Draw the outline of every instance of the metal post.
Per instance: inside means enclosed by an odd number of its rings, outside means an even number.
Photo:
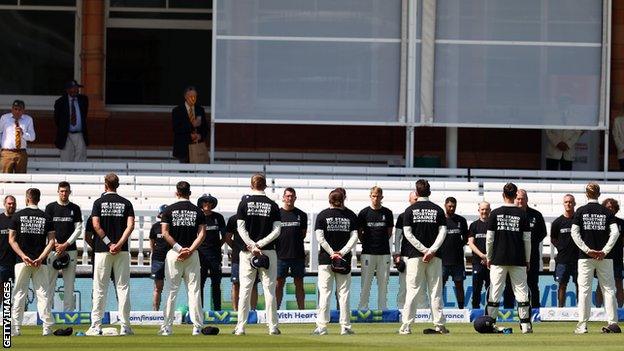
[[[457,168],[458,148],[458,127],[446,127],[446,154],[447,168]]]

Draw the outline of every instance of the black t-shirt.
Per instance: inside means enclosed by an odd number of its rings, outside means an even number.
[[[591,249],[596,250],[602,250],[608,241],[610,230],[610,225],[616,223],[615,218],[612,212],[603,206],[596,202],[589,202],[576,210],[573,220],[573,224],[579,226],[582,241]],[[579,251],[579,258],[590,258],[587,254],[580,250]]]
[[[533,208],[527,207],[526,213],[529,223],[531,230],[531,264],[537,264],[541,258],[540,244],[547,235],[546,225],[543,217],[541,213]]]
[[[486,254],[486,244],[487,226],[487,222],[478,219],[470,224],[468,232],[468,237],[474,238],[474,243],[480,251],[484,254]],[[481,265],[481,259],[478,255],[473,252],[472,257],[472,265]]]
[[[152,260],[164,262],[166,258],[167,253],[170,248],[162,233],[162,224],[159,220],[152,225],[150,230],[149,239],[154,241],[154,247],[151,258]]]
[[[346,209],[334,208],[328,208],[318,213],[315,225],[315,230],[323,230],[325,239],[334,251],[339,251],[348,243],[352,231],[357,230],[357,219],[352,211],[347,211]],[[331,256],[320,246],[318,258],[320,265],[326,265],[331,264]],[[350,263],[352,255],[350,250],[343,258]]]
[[[400,246],[400,256],[405,257],[408,255],[409,247],[408,245],[409,243],[404,234],[403,231],[404,222],[403,217],[404,213],[400,213],[397,217],[396,225],[395,226],[396,230],[400,230],[402,236]]]
[[[70,201],[67,205],[62,205],[55,201],[46,206],[45,212],[53,221],[54,226],[56,243],[62,244],[66,242],[75,230],[75,223],[79,223],[82,222],[82,216],[80,207]],[[77,250],[75,242],[68,246],[67,251],[73,251]]]
[[[268,236],[273,231],[273,223],[280,220],[280,213],[278,205],[273,201],[269,199],[266,195],[253,194],[243,198],[240,203],[237,212],[238,219],[245,221],[245,227],[249,235],[250,239],[256,242]],[[275,240],[260,249],[267,250],[275,250]],[[248,251],[245,245],[243,250]]]
[[[567,218],[562,215],[552,222],[550,235],[551,237],[551,241],[556,242],[555,246],[557,249],[557,255],[555,259],[556,263],[561,264],[568,264],[577,262],[579,255],[579,250],[572,238],[571,233],[571,227],[573,223],[573,218]]]
[[[382,206],[380,209],[376,210],[368,206],[360,211],[358,218],[358,228],[363,231],[360,235],[360,240],[362,244],[362,254],[381,255],[390,254],[389,238],[388,233],[388,229],[394,227],[394,220],[392,212],[387,208]]]
[[[404,213],[404,227],[411,227],[413,235],[427,248],[431,247],[435,241],[439,232],[439,228],[446,225],[446,218],[444,212],[441,207],[428,200],[426,201],[418,201],[406,209]],[[406,241],[406,254],[409,258],[420,257],[425,255],[418,250],[408,241]]]
[[[623,231],[624,227],[624,220],[623,220],[615,216],[616,223],[617,223],[620,234],[615,244],[612,249],[606,257],[607,258],[613,259],[613,266],[621,266],[624,264],[623,260],[624,252],[623,254],[624,246],[624,235]]]
[[[16,231],[16,238],[20,248],[26,256],[33,260],[37,259],[44,250],[48,242],[47,237],[49,232],[53,232],[54,228],[51,218],[45,214],[45,212],[37,208],[26,208],[15,213],[12,217],[9,229]],[[16,257],[17,262],[22,262],[21,257]],[[42,264],[45,264],[45,260],[43,260]]]
[[[9,229],[11,221],[11,218],[4,213],[0,213],[0,265],[7,266],[11,266],[15,265],[16,261],[16,256],[14,252],[9,243]]]
[[[204,240],[198,249],[200,256],[200,258],[204,256],[221,256],[221,241],[225,233],[225,221],[223,216],[216,212],[211,212],[211,215],[205,215],[206,231]]]
[[[167,207],[161,216],[161,222],[169,225],[169,233],[172,237],[181,247],[186,248],[191,247],[197,237],[200,226],[205,224],[205,216],[199,208],[186,199],[182,201],[179,201]]]
[[[232,254],[231,261],[232,264],[239,263],[239,254],[242,249],[245,245],[238,233],[237,226],[237,219],[238,219],[236,215],[232,215],[227,222],[226,229],[226,233],[231,233],[232,235],[233,246],[231,247],[232,251],[231,256]]]
[[[447,230],[445,239],[441,247],[437,256],[441,258],[443,265],[464,265],[464,247],[467,242],[467,234],[468,228],[466,219],[464,217],[454,214],[454,215],[446,219]]]
[[[100,221],[100,225],[109,240],[113,243],[118,243],[127,227],[127,223],[128,217],[134,217],[134,212],[132,204],[126,199],[116,193],[106,193],[94,202],[92,213],[92,217],[99,217]],[[95,252],[108,252],[109,248],[95,232],[94,237]],[[120,251],[128,251],[128,239],[122,247]]]
[[[530,232],[530,225],[525,211],[515,206],[502,206],[492,211],[488,221],[488,230],[495,231],[492,259],[492,264],[502,266],[525,266],[526,264],[524,239],[523,241],[524,232]]]
[[[308,218],[306,213],[297,208],[290,211],[280,208],[280,216],[282,225],[280,235],[276,241],[277,258],[282,259],[305,259],[304,241],[307,229],[307,222]]]

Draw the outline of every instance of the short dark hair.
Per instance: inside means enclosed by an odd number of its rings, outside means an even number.
[[[13,101],[12,106],[13,107],[19,107],[23,109],[25,109],[25,104],[23,100],[22,100],[17,99]]]
[[[195,86],[187,86],[184,90],[184,94],[185,94],[190,91],[193,91],[197,92],[197,90]]]
[[[119,180],[118,176],[114,173],[110,172],[112,173],[107,174],[104,179],[104,182],[106,186],[109,190],[116,190],[119,186]]]
[[[266,176],[260,173],[257,173],[252,176],[251,181],[251,185],[253,189],[258,190],[265,190],[267,186],[266,183]]]
[[[66,181],[61,181],[62,182],[59,182],[58,186],[59,190],[61,188],[66,188],[71,189],[70,183]]]
[[[176,192],[181,196],[185,197],[189,197],[191,194],[190,185],[188,182],[184,181],[179,181],[176,185]]]
[[[419,179],[416,183],[416,191],[418,196],[421,197],[427,197],[431,194],[430,185],[428,181],[424,179]]]
[[[518,187],[515,184],[510,182],[510,183],[505,184],[503,188],[503,194],[505,198],[514,200],[517,196]]]
[[[28,188],[26,192],[26,196],[32,203],[37,204],[38,204],[40,200],[41,194],[40,190],[36,188]]]
[[[619,208],[619,204],[617,200],[613,198],[608,198],[604,200],[603,199],[602,205],[606,207],[606,205],[610,204],[613,206],[614,210],[615,213],[619,212],[620,206]]]
[[[290,187],[288,187],[284,189],[284,193],[289,192],[296,196],[296,192],[294,188]]]
[[[6,195],[4,199],[4,203],[5,202],[10,198],[11,198],[14,200],[12,201],[16,201],[15,197],[12,195]]]
[[[450,203],[452,203],[456,205],[457,203],[457,202],[456,198],[452,197],[447,197],[445,200],[445,204]]]
[[[344,201],[345,197],[343,192],[337,189],[334,190],[329,193],[329,202],[332,206],[337,207],[341,207],[344,205]]]

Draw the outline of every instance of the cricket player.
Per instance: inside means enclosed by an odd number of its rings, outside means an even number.
[[[160,307],[162,291],[164,286],[165,264],[166,256],[167,252],[170,248],[162,233],[162,221],[161,223],[162,214],[168,205],[162,204],[159,209],[156,222],[152,224],[149,235],[151,254],[151,277],[154,281],[154,286],[152,306],[154,311],[159,311]]]
[[[490,288],[490,272],[487,267],[486,242],[487,224],[491,212],[491,208],[488,202],[484,201],[480,203],[478,208],[479,218],[471,223],[468,232],[468,244],[472,251],[472,282],[473,286],[472,297],[472,309],[481,309],[481,292],[484,285],[486,291]]]
[[[429,200],[430,186],[427,180],[419,179],[416,183],[417,202],[405,210],[403,227],[404,235],[409,242],[407,254],[408,258],[406,279],[407,287],[407,294],[402,317],[402,324],[399,330],[400,335],[411,334],[411,325],[414,321],[417,306],[413,305],[415,300],[418,305],[425,300],[422,296],[427,288],[430,296],[430,304],[433,320],[434,328],[428,328],[422,331],[426,334],[445,334],[449,332],[445,325],[445,318],[442,312],[442,260],[435,255],[445,240],[447,228],[444,210]]]
[[[380,187],[374,186],[370,191],[371,205],[361,210],[358,216],[358,230],[360,242],[362,243],[361,264],[361,290],[358,310],[369,310],[369,300],[373,277],[376,277],[378,289],[378,297],[377,308],[383,310],[387,310],[387,289],[391,258],[389,240],[391,237],[394,224],[394,220],[392,211],[382,205],[383,191]]]
[[[578,305],[579,321],[574,333],[583,334],[588,332],[587,323],[589,319],[593,276],[595,271],[604,296],[604,304],[608,325],[602,328],[603,332],[621,332],[618,325],[617,306],[613,273],[613,260],[606,257],[614,246],[620,234],[613,212],[598,203],[598,199],[600,195],[600,188],[598,184],[591,182],[586,187],[587,204],[579,208],[575,213],[571,230],[572,238],[580,250],[578,262],[578,278],[579,294]]]
[[[65,255],[69,255],[69,265],[61,270],[63,278],[64,294],[63,304],[64,311],[75,311],[74,287],[77,261],[77,248],[75,243],[82,233],[83,221],[80,207],[74,203],[69,201],[69,197],[71,193],[71,188],[69,182],[63,181],[58,184],[58,200],[47,205],[45,212],[53,221],[56,241],[55,248],[48,257],[48,266],[50,270],[50,290],[52,294],[50,301],[52,307],[58,275],[58,271],[53,268],[52,264],[56,258]]]
[[[518,313],[522,334],[532,333],[531,316],[531,309],[528,292],[527,279],[527,271],[530,265],[531,253],[531,228],[525,211],[514,204],[518,190],[515,184],[507,183],[503,189],[503,195],[504,205],[492,211],[489,218],[486,236],[486,247],[487,265],[490,270],[490,291],[486,311],[487,315],[497,318],[500,301],[504,288],[507,274],[509,275],[515,297],[518,302]]]
[[[408,258],[407,255],[407,246],[408,242],[403,233],[403,217],[404,213],[400,213],[397,218],[396,224],[394,230],[394,250],[393,259],[395,267],[399,267],[401,260],[404,265]],[[406,270],[404,266],[403,271],[399,271],[399,290],[397,296],[397,305],[399,309],[403,308],[405,302],[406,292]],[[415,191],[411,191],[408,200],[409,204],[412,205],[416,202],[417,196]]]
[[[102,335],[101,325],[107,298],[109,280],[112,271],[115,279],[121,323],[119,335],[125,336],[134,334],[130,326],[130,311],[129,288],[130,274],[129,270],[130,262],[130,256],[128,248],[128,239],[134,228],[134,210],[131,202],[116,193],[119,183],[119,177],[113,173],[108,173],[104,179],[105,193],[94,202],[92,213],[93,228],[95,232],[93,239],[95,250],[93,292],[93,305],[91,318],[92,322],[90,327],[85,334],[89,336],[95,336]]]
[[[214,210],[218,203],[218,199],[209,194],[203,194],[197,201],[197,206],[204,212],[206,227],[205,238],[198,249],[200,260],[201,271],[200,284],[202,307],[205,307],[204,302],[204,289],[206,280],[210,277],[211,283],[212,310],[217,311],[221,311],[221,293],[222,263],[222,254],[221,249],[225,241],[225,236],[226,224],[223,216]]]
[[[16,208],[16,202],[15,197],[11,195],[7,195],[4,199],[4,212],[0,214],[0,283],[8,281],[14,282],[16,257],[14,252],[9,243],[9,229],[11,221],[11,218],[15,212]]]
[[[50,308],[50,304],[48,300],[51,296],[49,278],[49,271],[46,265],[47,256],[53,250],[55,243],[55,233],[52,221],[38,206],[41,194],[38,188],[29,188],[26,192],[26,208],[15,213],[12,217],[9,229],[9,242],[18,259],[15,268],[15,282],[13,296],[12,314],[11,318],[12,336],[21,336],[21,328],[29,285],[32,281],[33,288],[37,298],[37,309],[39,317],[43,323],[42,336],[52,335],[52,326],[54,322]]]
[[[464,259],[464,247],[467,243],[468,229],[467,222],[465,218],[455,213],[457,201],[454,197],[447,197],[445,201],[445,211],[447,231],[445,239],[439,251],[439,256],[442,260],[443,276],[443,286],[450,276],[455,284],[455,292],[458,308],[463,309],[465,305],[464,287],[463,283],[465,279],[466,275]]]
[[[578,263],[579,251],[571,236],[571,229],[576,205],[574,196],[570,194],[566,194],[563,198],[564,213],[552,222],[550,236],[551,242],[557,250],[555,271],[555,280],[559,283],[558,292],[558,307],[565,307],[565,297],[568,283],[571,277],[576,288],[578,297],[578,283],[577,279],[578,271]]]
[[[234,335],[244,335],[250,306],[251,291],[254,285],[258,273],[262,283],[265,298],[267,322],[270,335],[281,335],[278,325],[277,307],[275,295],[275,284],[277,277],[277,257],[275,249],[275,241],[280,234],[281,224],[280,214],[278,205],[267,197],[264,191],[266,187],[266,177],[259,173],[252,176],[251,185],[252,191],[250,195],[243,198],[238,206],[237,217],[238,232],[245,245],[239,255],[240,259],[240,288],[238,321],[234,331]],[[251,264],[251,258],[266,256],[268,260],[268,267],[262,267],[254,268]]]
[[[164,322],[157,334],[164,336],[169,336],[173,333],[172,328],[175,312],[175,305],[180,284],[184,278],[188,294],[189,315],[193,324],[192,335],[200,335],[203,326],[204,318],[201,306],[200,290],[200,263],[197,249],[204,239],[205,235],[205,215],[200,209],[189,201],[191,193],[190,184],[185,181],[179,181],[176,186],[176,195],[178,202],[167,207],[162,215],[162,235],[172,248],[166,253],[165,268],[165,282],[168,288],[168,295],[164,315]]]
[[[624,302],[624,294],[622,281],[623,265],[623,258],[624,250],[623,246],[624,242],[624,236],[620,235],[610,253],[605,257],[613,260],[613,266],[616,294],[617,307],[621,307]],[[619,205],[618,201],[612,198],[603,199],[602,205],[614,213],[614,217],[619,211]],[[598,284],[596,291],[596,306],[602,306],[603,300],[602,292]],[[618,226],[618,230],[621,234],[624,229],[624,222],[621,218],[615,217],[615,220]]]
[[[339,301],[338,305],[340,312],[339,322],[341,326],[341,335],[349,335],[354,334],[350,321],[350,308],[349,298],[351,278],[350,268],[351,256],[351,251],[357,240],[357,219],[355,215],[344,208],[344,193],[338,190],[333,190],[329,195],[329,208],[322,211],[317,215],[315,226],[315,234],[320,247],[318,257],[318,279],[319,299],[316,326],[313,335],[328,335],[327,325],[330,321],[330,313],[329,309],[331,294],[335,280]],[[339,262],[343,271],[337,271],[334,262]]]

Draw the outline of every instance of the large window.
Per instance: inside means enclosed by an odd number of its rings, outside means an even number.
[[[215,119],[222,122],[241,121],[254,121],[284,123],[347,122],[360,123],[398,123],[399,114],[401,46],[401,22],[402,0],[241,0],[233,1],[217,1],[217,55],[215,71]]]
[[[173,105],[181,102],[183,89],[191,84],[199,90],[199,102],[203,105],[210,105],[212,42],[212,1],[187,0],[110,0],[108,10],[106,48],[106,103],[113,105]]]
[[[435,71],[435,122],[443,124],[490,125],[499,124],[545,126],[579,126],[596,127],[599,123],[602,47],[602,2],[593,0],[439,0],[437,8]]]
[[[77,28],[76,1],[62,0],[39,1],[31,0],[1,0],[0,5],[0,46],[4,52],[0,67],[0,104],[5,105],[14,99],[20,97],[25,99],[29,109],[50,109],[54,98],[62,93],[65,82],[77,76],[79,71],[77,53]]]

